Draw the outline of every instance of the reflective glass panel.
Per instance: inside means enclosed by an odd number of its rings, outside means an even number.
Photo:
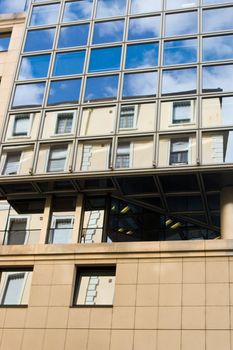
[[[228,92],[233,90],[233,78],[232,80],[233,72],[233,65],[222,65],[218,66],[211,66],[203,67],[203,92],[222,92],[226,91]]]
[[[206,32],[222,30],[228,30],[233,29],[233,7],[225,7],[227,8],[223,8],[204,10],[203,13],[203,31]]]
[[[58,44],[58,48],[62,48],[79,46],[83,46],[87,44],[89,28],[89,24],[83,24],[81,25],[77,25],[67,26],[61,27],[60,32]]]
[[[232,0],[202,0],[203,4],[203,5],[216,4],[228,3],[233,2]]]
[[[72,79],[68,80],[64,80],[56,81],[51,82],[50,87],[50,89],[48,99],[48,105],[62,104],[71,103],[77,103],[79,100],[81,81],[81,79]]]
[[[115,16],[120,16],[125,14],[126,10],[126,5],[127,1],[125,0],[98,0],[97,7],[97,12],[96,16],[97,18]]]
[[[189,39],[185,40],[168,41],[164,43],[164,65],[181,64],[196,62],[197,60],[197,39]]]
[[[30,2],[26,0],[0,0],[0,14],[10,13],[14,13],[21,12],[25,11],[27,6],[27,2],[28,3]]]
[[[225,36],[218,36],[203,38],[203,60],[206,61],[216,60],[227,59],[232,59],[233,57],[233,35],[229,35]]]
[[[50,5],[45,5],[37,6],[33,7],[30,24],[31,26],[44,25],[49,24],[53,24],[57,23],[59,13],[60,5],[61,4],[48,4]]]
[[[166,15],[165,22],[165,36],[171,36],[189,34],[196,33],[197,31],[197,12],[195,11],[191,12],[186,12],[182,13],[170,14]]]
[[[124,24],[124,20],[117,20],[113,21],[99,22],[95,23],[94,29],[93,40],[92,39],[93,44],[107,43],[121,41],[123,40]]]
[[[140,1],[142,0],[131,0],[131,14],[149,13],[150,12],[160,11],[161,9],[161,0],[153,1],[155,0]]]
[[[126,62],[125,67],[128,68],[143,68],[156,66],[158,63],[158,56],[159,44],[157,43],[145,43],[147,44],[142,44],[128,45],[127,47]]]
[[[54,38],[55,30],[56,29],[53,28],[49,29],[44,29],[38,30],[28,31],[26,39],[25,47],[24,48],[24,52],[34,51],[43,50],[48,50],[52,49]]]
[[[157,72],[147,72],[145,73],[140,73],[134,74],[136,73],[125,74],[124,77],[123,94],[123,98],[130,98],[142,96],[147,97],[151,96],[155,96],[157,91]]]
[[[53,76],[58,76],[76,74],[81,74],[83,71],[84,62],[85,58],[85,51],[79,51],[75,52],[57,53],[56,56],[54,65]]]
[[[129,28],[128,39],[130,40],[134,40],[141,39],[158,37],[160,33],[160,16],[150,16],[152,17],[147,17],[130,19],[129,24]]]
[[[25,84],[17,85],[16,87],[12,105],[13,108],[34,107],[42,105],[45,87],[45,83],[33,83],[31,84]]]
[[[232,96],[228,97],[216,96],[217,97],[210,98],[206,98],[202,100],[202,126],[205,127],[218,126],[233,125],[233,98]]]
[[[10,44],[11,33],[0,33],[0,51],[6,51],[8,50],[9,42]]]
[[[81,0],[77,1],[65,2],[65,8],[63,18],[63,22],[68,22],[86,19],[88,19],[91,17],[92,11],[93,1],[91,0]]]
[[[166,9],[177,9],[182,8],[180,9],[192,7],[197,5],[197,1],[195,0],[166,0]]]
[[[196,68],[186,68],[188,69],[170,70],[163,71],[162,84],[162,94],[164,95],[175,94],[185,94],[196,93],[196,75],[197,71]]]
[[[85,96],[85,101],[87,101],[110,100],[115,99],[117,95],[118,83],[118,75],[111,75],[113,76],[109,76],[93,77],[87,78]]]
[[[233,130],[227,130],[220,132],[207,132],[202,134],[202,160],[203,164],[212,164],[233,163],[233,154],[232,150],[233,146]]]
[[[90,59],[89,68],[89,72],[95,72],[104,71],[117,70],[120,68],[121,52],[121,47],[113,47],[111,48],[92,49]]]
[[[31,56],[23,57],[21,62],[19,74],[18,80],[22,80],[37,78],[40,78],[47,77],[50,59],[50,55],[39,55],[35,56]]]

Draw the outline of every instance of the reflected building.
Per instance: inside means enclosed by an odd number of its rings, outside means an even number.
[[[232,311],[230,293],[232,285],[233,147],[233,0],[86,0],[0,0],[0,122],[1,126],[0,169],[0,325],[1,333],[0,350],[16,349],[57,350],[113,350],[118,349],[177,350],[230,350],[233,346],[231,334]]]

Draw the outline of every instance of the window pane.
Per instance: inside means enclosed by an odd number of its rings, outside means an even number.
[[[206,98],[202,100],[202,126],[205,127],[220,126],[233,125],[233,116],[232,112],[233,108],[233,97],[231,96],[227,97],[217,96],[213,98]]]
[[[7,51],[9,46],[11,35],[11,33],[0,33],[0,51]]]
[[[31,56],[23,57],[21,62],[19,74],[18,80],[22,80],[37,78],[40,78],[47,77],[50,59],[50,55],[40,55],[36,56]]]
[[[27,135],[29,130],[30,116],[29,114],[23,114],[21,115],[15,116],[13,131],[13,136],[25,136]]]
[[[124,24],[124,20],[114,20],[116,21],[99,22],[95,23],[94,29],[93,40],[92,39],[93,44],[108,43],[114,42],[121,41],[123,40]]]
[[[6,305],[15,305],[20,304],[22,291],[24,282],[25,273],[21,272],[23,273],[12,273],[8,276],[6,284],[4,293],[1,304]]]
[[[44,25],[49,24],[53,24],[57,23],[60,5],[61,4],[52,4],[48,5],[34,6],[32,12],[30,24],[31,26]]]
[[[185,94],[196,93],[196,74],[197,72],[196,68],[186,68],[188,69],[172,70],[168,70],[163,72],[162,85],[162,94],[164,95],[175,94]]]
[[[15,91],[13,102],[13,108],[32,107],[40,106],[42,105],[45,87],[45,83],[32,83],[30,84],[25,84],[17,85]]]
[[[62,48],[79,46],[83,46],[87,44],[89,28],[89,24],[84,24],[82,25],[75,25],[62,27],[60,31],[59,39],[58,44],[58,48]]]
[[[126,62],[125,67],[128,68],[144,68],[156,66],[158,65],[158,56],[159,44],[157,43],[149,43],[145,44],[129,45],[127,47]]]
[[[124,15],[126,10],[126,0],[98,0],[97,7],[97,12],[96,17],[99,18],[104,17],[117,16]]]
[[[85,51],[80,51],[78,52],[58,53],[56,55],[55,61],[54,65],[53,76],[58,76],[76,74],[81,74],[83,71],[84,62],[85,58]]]
[[[130,166],[130,143],[120,142],[118,145],[117,149],[116,160],[115,168],[129,168]]]
[[[206,61],[226,59],[232,59],[233,57],[233,35],[228,35],[226,36],[218,36],[203,38],[203,60]]]
[[[209,132],[203,133],[202,138],[202,154],[203,164],[214,164],[233,163],[233,154],[232,150],[233,140],[233,130],[227,130],[220,132]]]
[[[20,245],[25,243],[26,236],[27,230],[26,231],[27,225],[27,219],[20,218],[16,218],[14,219],[10,219],[10,224],[9,229],[7,233],[7,242],[5,242],[5,244],[10,245]]]
[[[62,104],[71,103],[77,103],[79,100],[80,91],[81,83],[81,79],[71,79],[69,80],[65,80],[55,81],[51,82],[48,100],[48,105]]]
[[[185,40],[168,41],[164,43],[164,65],[181,64],[196,62],[197,60],[197,39],[189,39]]]
[[[135,115],[136,106],[132,105],[128,105],[130,106],[121,106],[120,117],[119,129],[125,129],[132,128],[134,127]]]
[[[121,54],[121,47],[113,47],[111,48],[92,49],[91,52],[89,67],[89,72],[95,72],[104,71],[117,70],[120,68]]]
[[[204,5],[215,4],[229,3],[233,1],[231,0],[202,0]]]
[[[125,74],[124,78],[123,93],[123,98],[127,98],[143,96],[145,97],[154,96],[156,95],[157,87],[157,72],[150,72],[148,73],[139,73]]]
[[[63,18],[63,22],[68,22],[86,19],[88,19],[90,18],[92,13],[92,9],[93,1],[91,0],[81,0],[77,1],[65,2],[65,8]]]
[[[49,172],[53,172],[64,171],[66,159],[67,157],[67,146],[61,146],[50,150],[49,158],[48,162],[47,171]]]
[[[197,1],[193,0],[166,0],[166,9],[170,9],[187,8],[195,6],[197,6]]]
[[[153,12],[161,10],[161,0],[153,1],[155,0],[148,0],[145,2],[144,2],[140,0],[131,0],[131,13],[134,14],[146,13]]]
[[[7,154],[5,163],[3,171],[3,175],[13,175],[17,174],[20,162],[21,154],[21,152],[16,152],[18,153],[13,153]]]
[[[170,160],[169,164],[171,165],[176,164],[188,164],[188,156],[189,140],[185,138],[186,139],[175,139],[171,141],[170,152]]]
[[[191,101],[176,101],[178,102],[173,102],[173,108],[172,121],[174,124],[181,123],[186,123],[190,121],[191,120],[192,112]]]
[[[160,16],[153,16],[149,17],[145,17],[141,18],[130,19],[129,24],[129,29],[128,38],[129,40],[133,40],[149,38],[154,38],[159,36],[160,32]]]
[[[72,129],[73,121],[73,113],[59,113],[57,117],[56,134],[60,134],[71,133]]]
[[[219,66],[215,66],[203,67],[203,92],[215,92],[232,91],[233,89],[233,78],[232,80],[233,72],[233,65],[221,65]]]
[[[118,75],[114,75],[110,76],[94,77],[87,78],[86,86],[85,99],[86,103],[88,101],[109,100],[115,99],[117,97],[118,83]]]
[[[194,12],[187,12],[183,13],[171,14],[166,15],[165,22],[165,36],[171,36],[189,34],[196,33],[197,31],[197,13],[196,11]]]
[[[13,13],[22,12],[26,10],[26,6],[29,1],[25,0],[0,0],[0,14],[11,13]]]
[[[222,30],[228,30],[233,29],[233,7],[229,7],[225,8],[214,9],[204,10],[203,13],[203,31],[206,32]]]
[[[49,29],[44,29],[38,30],[28,31],[26,39],[25,47],[24,48],[24,52],[42,50],[48,50],[52,49],[54,38],[55,30],[56,29],[53,28]]]

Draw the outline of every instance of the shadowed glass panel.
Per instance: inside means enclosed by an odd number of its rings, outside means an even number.
[[[197,14],[196,10],[191,12],[186,12],[182,13],[170,14],[166,15],[165,22],[165,36],[170,36],[181,35],[197,33],[198,28],[197,23],[198,23],[197,18]]]
[[[33,83],[31,84],[25,84],[17,85],[15,91],[12,107],[14,108],[31,107],[41,106],[42,105],[45,87],[45,83]]]
[[[143,39],[150,38],[154,38],[159,36],[160,32],[160,16],[149,16],[151,17],[146,17],[130,19],[129,24],[129,28],[128,39],[131,40]]]
[[[55,31],[54,27],[49,29],[44,29],[38,30],[28,31],[26,39],[25,47],[24,48],[24,52],[35,51],[44,50],[48,50],[52,49],[54,38]]]
[[[188,69],[170,70],[163,71],[162,84],[162,93],[163,95],[174,94],[185,94],[196,93],[196,86],[197,82],[196,81],[197,77],[196,76],[197,72],[196,68],[186,68]]]
[[[68,26],[61,27],[60,32],[58,44],[58,48],[64,48],[69,47],[82,46],[87,45],[88,36],[89,28],[89,24],[84,24],[80,25],[76,25]]]
[[[95,23],[94,29],[93,40],[92,39],[93,44],[97,44],[115,42],[122,41],[123,39],[124,25],[124,20],[117,20],[113,21],[99,22]]]
[[[145,73],[139,73],[125,74],[124,78],[123,93],[123,98],[126,98],[142,96],[147,97],[151,96],[155,96],[157,91],[157,72],[147,72]]]
[[[164,65],[192,63],[197,61],[197,39],[189,39],[185,40],[168,41],[164,43]]]
[[[37,78],[40,78],[47,77],[50,59],[50,55],[39,55],[35,56],[31,56],[23,57],[21,63],[18,80],[22,80]]]
[[[69,103],[77,103],[79,100],[81,81],[81,79],[72,79],[70,80],[65,80],[55,81],[51,82],[49,94],[48,99],[48,105],[64,104]]]
[[[203,38],[203,61],[219,60],[224,59],[232,59],[233,57],[233,35],[228,35],[226,36],[218,36]]]
[[[63,22],[68,22],[80,20],[88,19],[91,17],[92,11],[93,1],[91,0],[81,0],[77,1],[65,2],[65,6],[63,18]]]
[[[118,83],[118,79],[119,79],[118,75],[111,75],[113,76],[109,76],[93,77],[87,78],[85,96],[85,102],[90,101],[107,100],[111,100],[116,99],[117,95]]]
[[[97,72],[104,71],[117,70],[120,68],[121,54],[121,47],[112,47],[110,48],[92,49],[90,59],[89,68],[89,72]]]
[[[223,92],[227,91],[228,92],[233,90],[233,65],[220,65],[218,66],[211,66],[203,67],[203,92]]]
[[[79,52],[57,53],[56,56],[54,65],[53,76],[58,76],[76,74],[81,74],[83,71],[84,62],[85,58],[85,51],[77,51]]]
[[[45,5],[37,6],[33,7],[30,24],[31,26],[44,25],[49,24],[53,24],[57,23],[58,19],[60,4],[48,4],[50,5]]]
[[[156,66],[158,65],[158,56],[159,44],[157,43],[148,43],[144,44],[128,45],[127,47],[126,62],[125,67],[128,68],[144,68]]]

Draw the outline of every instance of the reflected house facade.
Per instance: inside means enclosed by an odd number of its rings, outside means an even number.
[[[0,324],[0,349],[32,350],[73,350],[78,348],[88,350],[143,349],[152,350],[228,350],[232,348],[232,311],[230,294],[232,289],[233,143],[233,0],[55,0],[0,0],[0,117],[1,129],[0,152]]]

